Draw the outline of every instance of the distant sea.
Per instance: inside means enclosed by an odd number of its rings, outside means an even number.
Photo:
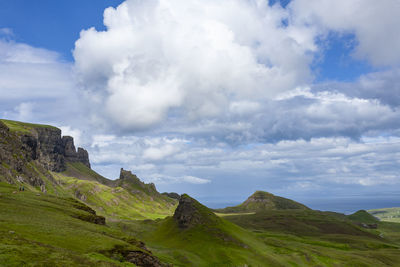
[[[332,211],[346,214],[350,214],[362,209],[366,210],[373,209],[395,207],[400,207],[400,197],[379,197],[379,198],[371,196],[372,197],[345,197],[328,199],[326,198],[299,199],[295,200],[302,203],[315,210],[328,211]],[[210,208],[222,208],[230,206],[234,206],[239,204],[242,202],[214,202],[202,201],[203,204]]]

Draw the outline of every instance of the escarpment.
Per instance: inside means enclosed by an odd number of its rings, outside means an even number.
[[[88,152],[82,148],[75,149],[73,138],[69,136],[61,137],[61,130],[55,127],[44,125],[31,124],[4,120],[0,120],[0,158],[1,162],[0,171],[0,179],[12,182],[16,179],[27,182],[34,186],[40,186],[43,184],[40,177],[46,175],[46,171],[60,172],[65,171],[67,162],[80,162],[90,168]]]

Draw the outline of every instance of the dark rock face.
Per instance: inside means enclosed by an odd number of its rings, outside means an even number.
[[[47,170],[58,172],[63,172],[66,168],[66,162],[80,162],[90,168],[90,164],[88,154],[88,152],[82,148],[78,148],[78,151],[76,151],[73,138],[69,136],[61,137],[61,130],[56,128],[36,128],[31,135],[24,135],[19,138],[26,146],[32,160],[37,160]]]
[[[78,147],[77,156],[77,161],[82,163],[89,168],[91,168],[90,162],[89,160],[89,156],[88,151],[80,147]]]
[[[212,225],[216,223],[220,220],[211,210],[204,206],[194,199],[183,193],[180,198],[178,207],[177,207],[173,216],[174,219],[177,223],[179,228],[184,229],[192,227],[201,224]]]
[[[126,255],[125,257],[127,261],[133,263],[138,266],[151,267],[160,267],[165,266],[160,263],[159,259],[152,255],[153,254],[146,253],[142,251],[129,251]]]
[[[70,136],[63,136],[62,138],[62,142],[64,149],[64,155],[66,159],[73,161],[75,161],[77,157],[73,138]]]
[[[84,149],[80,147],[79,146],[77,151],[75,147],[73,138],[70,136],[63,136],[62,139],[63,146],[64,150],[64,154],[66,161],[73,162],[80,162],[82,163],[89,168],[91,167],[90,165],[88,152]]]
[[[24,138],[27,144],[23,143],[17,135],[9,130],[9,129],[5,124],[0,121],[0,179],[11,184],[17,183],[26,182],[34,186],[42,186],[44,183],[37,172],[42,168],[40,165],[36,165],[37,171],[28,164],[32,158],[36,158],[36,149],[31,149],[36,148],[37,143],[34,138]]]
[[[34,136],[37,141],[36,151],[37,159],[45,169],[52,171],[59,172],[66,170],[65,163],[64,148],[61,137],[61,130],[53,128],[37,128]]]
[[[166,267],[171,265],[167,264],[164,264],[155,256],[143,245],[136,244],[140,249],[135,250],[129,249],[126,247],[119,245],[117,245],[112,249],[108,251],[104,251],[102,252],[110,257],[114,257],[118,258],[122,257],[126,261],[135,264],[136,266],[147,267]]]
[[[51,177],[46,171],[47,170],[58,172],[66,171],[66,162],[80,162],[90,168],[90,164],[87,150],[80,148],[76,152],[72,136],[61,137],[61,130],[54,127],[35,127],[29,132],[14,132],[9,129],[6,124],[0,121],[0,163],[0,179],[4,180],[9,183],[22,182],[26,182],[34,186],[38,186],[42,187],[44,183],[40,176],[44,175]]]

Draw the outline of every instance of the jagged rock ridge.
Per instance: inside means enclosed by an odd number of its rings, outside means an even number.
[[[21,131],[12,131],[10,127],[7,125],[9,121],[2,120],[4,121],[0,121],[2,129],[2,138],[6,131],[7,133],[13,132],[14,142],[18,142],[17,138],[23,145],[23,149],[26,150],[29,156],[27,160],[36,160],[47,170],[58,172],[64,171],[66,168],[66,162],[80,162],[90,168],[89,156],[86,150],[82,148],[75,149],[73,138],[69,136],[61,136],[61,130],[55,127],[46,127],[43,125],[38,125],[23,123],[19,123],[22,125],[29,125],[29,130]]]

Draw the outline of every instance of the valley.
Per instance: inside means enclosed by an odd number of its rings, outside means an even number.
[[[107,179],[91,169],[88,153],[82,148],[75,149],[72,137],[62,137],[60,129],[50,126],[0,120],[0,266],[7,266],[396,266],[400,265],[400,224],[393,219],[397,210],[359,211],[351,215],[313,210],[300,203],[262,191],[257,191],[241,204],[233,207],[212,210],[186,194],[166,193],[160,194],[154,184],[146,184],[130,171],[121,169],[119,178],[115,180]]]

